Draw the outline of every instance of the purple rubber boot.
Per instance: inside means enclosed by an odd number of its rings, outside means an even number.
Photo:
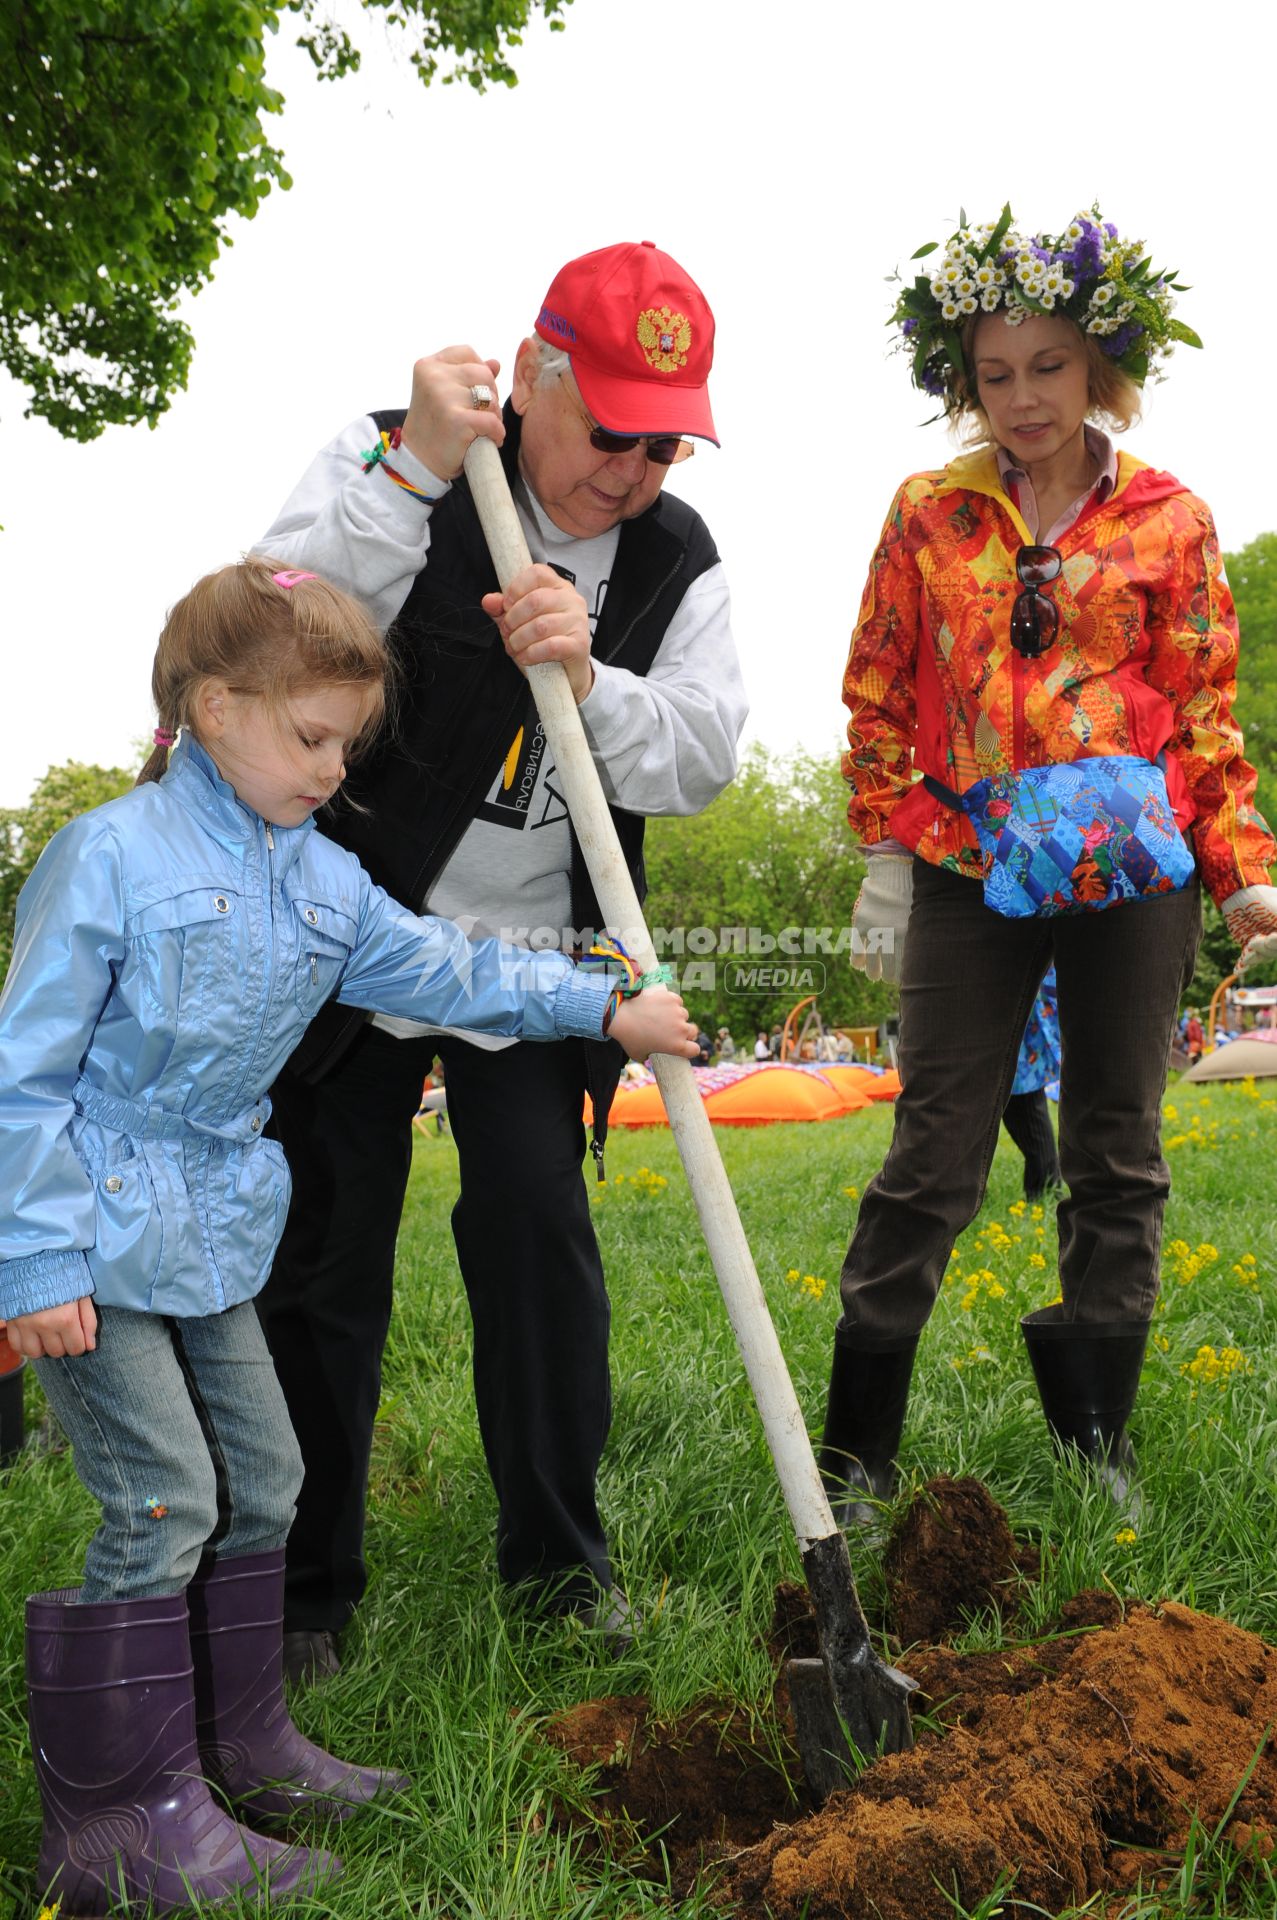
[[[238,1825],[213,1798],[201,1771],[196,1744],[186,1596],[79,1605],[75,1588],[29,1597],[26,1612],[30,1731],[44,1818],[37,1884],[62,1915],[102,1915],[134,1906],[163,1915],[247,1891],[276,1900],[282,1893],[312,1893],[342,1869],[328,1853],[281,1845]]]
[[[409,1789],[407,1776],[338,1761],[305,1738],[292,1722],[284,1698],[282,1668],[284,1552],[280,1550],[215,1562],[198,1573],[188,1589],[199,1752],[205,1773],[248,1820],[268,1822],[293,1819],[305,1813],[342,1819],[360,1807]]]

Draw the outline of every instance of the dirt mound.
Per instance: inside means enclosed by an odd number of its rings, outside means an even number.
[[[1056,1632],[1035,1643],[964,1656],[942,1645],[911,1645],[903,1664],[919,1685],[917,1704],[944,1733],[923,1729],[913,1753],[887,1757],[815,1813],[800,1779],[782,1677],[773,1704],[754,1713],[710,1702],[672,1724],[659,1724],[642,1698],[594,1701],[557,1717],[548,1736],[583,1767],[596,1768],[603,1844],[656,1841],[671,1865],[676,1896],[713,1866],[719,1896],[741,1920],[951,1920],[954,1895],[969,1909],[1015,1870],[1015,1895],[1053,1914],[1098,1892],[1132,1889],[1184,1846],[1194,1813],[1209,1831],[1228,1818],[1227,1836],[1240,1847],[1271,1855],[1277,1830],[1277,1763],[1266,1736],[1277,1720],[1277,1652],[1251,1633],[1175,1604],[1125,1609],[1112,1594],[1082,1593],[1068,1604]],[[925,1619],[953,1630],[990,1603],[1006,1611],[1029,1566],[1002,1514],[978,1482],[933,1481],[896,1529],[885,1559],[892,1624],[907,1645]],[[772,1638],[778,1658],[817,1650],[805,1589],[780,1589]],[[1230,1804],[1258,1751],[1259,1758],[1235,1805]]]
[[[1118,1624],[1053,1643],[1049,1661],[1033,1646],[997,1658],[1009,1671],[996,1693],[987,1692],[993,1664],[989,1656],[912,1659],[910,1667],[936,1705],[938,1693],[965,1702],[966,1720],[942,1739],[925,1737],[912,1754],[887,1757],[821,1811],[777,1832],[729,1862],[723,1886],[743,1920],[952,1920],[945,1888],[970,1906],[990,1892],[1006,1869],[1017,1866],[1016,1895],[1054,1912],[1101,1889],[1129,1886],[1156,1862],[1122,1853],[1127,1846],[1174,1850],[1183,1845],[1194,1810],[1208,1828],[1219,1823],[1277,1712],[1277,1654],[1256,1636],[1169,1602],[1158,1609],[1135,1608]],[[1232,1814],[1232,1837],[1267,1851],[1277,1824],[1277,1765],[1267,1745]]]

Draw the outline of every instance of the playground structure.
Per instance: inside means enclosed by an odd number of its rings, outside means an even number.
[[[827,1027],[819,1014],[818,995],[812,994],[799,1001],[791,1010],[783,1024],[778,1058],[783,1062],[830,1060],[831,1054],[821,1051],[821,1042],[832,1037],[837,1049],[834,1058],[875,1064],[884,1029],[878,1025]],[[889,1030],[885,1037],[889,1066],[896,1066],[894,1036]]]

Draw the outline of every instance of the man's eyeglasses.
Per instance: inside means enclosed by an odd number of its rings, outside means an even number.
[[[1015,568],[1021,590],[1017,595],[1012,608],[1010,638],[1015,650],[1024,658],[1037,658],[1047,651],[1056,639],[1059,626],[1059,610],[1055,602],[1040,590],[1059,578],[1062,568],[1062,559],[1058,550],[1048,546],[1024,546],[1016,555]]]
[[[626,454],[643,444],[646,459],[665,466],[679,463],[692,456],[695,450],[693,442],[674,435],[647,436],[641,435],[623,435],[611,432],[596,424],[582,406],[578,411],[589,427],[589,441],[597,451],[612,455]]]

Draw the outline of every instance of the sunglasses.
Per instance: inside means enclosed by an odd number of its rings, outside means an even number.
[[[1059,627],[1059,608],[1040,590],[1059,578],[1062,568],[1062,559],[1058,550],[1048,546],[1024,546],[1016,554],[1015,569],[1020,588],[1012,607],[1010,638],[1013,646],[1023,658],[1039,658],[1055,642]]]
[[[665,466],[679,463],[692,456],[695,450],[693,443],[674,435],[623,435],[611,432],[598,425],[582,407],[576,408],[589,429],[589,441],[597,451],[612,455],[626,454],[643,444],[646,459]]]

